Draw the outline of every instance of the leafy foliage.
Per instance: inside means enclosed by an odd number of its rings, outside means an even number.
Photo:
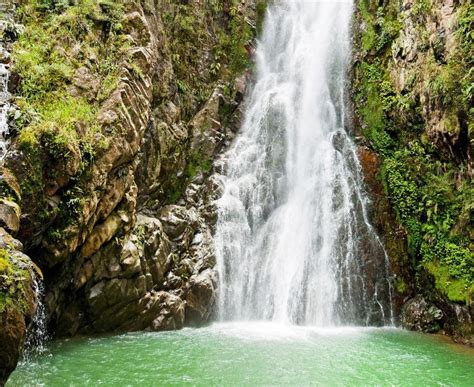
[[[454,301],[467,302],[474,295],[474,258],[469,232],[473,226],[474,188],[467,177],[465,165],[454,157],[442,157],[436,145],[430,141],[424,133],[425,125],[416,95],[420,82],[432,104],[441,107],[445,113],[443,118],[444,130],[454,132],[459,130],[459,117],[472,117],[472,81],[473,77],[472,62],[474,7],[467,3],[460,6],[458,13],[458,28],[456,34],[458,48],[453,56],[448,57],[445,63],[440,63],[435,54],[426,55],[429,59],[424,68],[418,69],[418,77],[408,74],[404,93],[397,92],[388,67],[392,55],[391,44],[398,35],[402,20],[397,21],[392,2],[375,9],[373,3],[364,0],[359,3],[360,14],[364,22],[360,43],[365,52],[361,61],[356,66],[356,104],[362,123],[362,131],[372,146],[383,158],[381,177],[399,221],[407,229],[409,253],[413,261],[429,270],[436,278],[436,287]],[[431,2],[424,0],[415,3],[411,12],[421,25]],[[424,27],[420,27],[419,32],[421,37]],[[381,32],[385,27],[386,33]]]
[[[117,83],[115,69],[123,51],[127,46],[121,34],[121,4],[102,0],[84,0],[79,5],[72,1],[60,0],[38,0],[26,2],[18,11],[20,18],[26,29],[14,46],[13,55],[13,69],[20,77],[20,89],[23,99],[16,101],[26,117],[19,125],[21,132],[19,139],[20,145],[25,151],[32,150],[43,142],[54,156],[67,158],[72,146],[81,150],[86,162],[90,159],[96,149],[106,145],[104,138],[100,138],[99,128],[95,125],[97,110],[96,98],[73,97],[70,93],[71,80],[78,68],[84,67],[100,76],[99,82],[104,81],[99,93],[102,99]],[[104,57],[103,61],[97,61],[98,57]]]

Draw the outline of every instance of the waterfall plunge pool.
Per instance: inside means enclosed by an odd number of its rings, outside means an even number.
[[[46,352],[35,359],[20,364],[6,386],[44,385],[49,386],[64,386],[103,385],[107,386],[200,385],[390,385],[417,386],[441,385],[472,386],[474,379],[474,350],[450,343],[435,336],[419,334],[391,328],[333,328],[327,329],[278,325],[270,323],[244,323],[215,324],[199,329],[186,328],[180,331],[156,333],[131,333],[117,336],[78,338],[57,341],[51,344]]]

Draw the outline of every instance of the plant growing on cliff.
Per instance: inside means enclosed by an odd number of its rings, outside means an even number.
[[[105,144],[98,137],[100,131],[96,124],[97,105],[94,97],[83,97],[71,94],[71,82],[78,68],[88,68],[91,73],[98,73],[103,80],[107,80],[106,87],[100,89],[102,100],[105,93],[110,92],[115,66],[111,64],[109,71],[103,72],[103,66],[93,58],[102,56],[107,63],[115,63],[120,59],[121,49],[110,49],[105,47],[120,47],[122,42],[119,25],[121,17],[121,4],[100,0],[86,0],[79,5],[68,1],[41,0],[25,2],[18,12],[26,29],[14,46],[13,55],[13,69],[20,77],[20,89],[24,99],[20,105],[23,111],[35,112],[35,119],[21,129],[19,140],[24,152],[43,143],[54,157],[68,157],[71,147],[79,148],[88,161],[97,144]]]
[[[437,288],[454,301],[468,302],[474,295],[473,256],[469,233],[472,228],[472,204],[474,200],[474,187],[466,182],[466,170],[463,150],[449,157],[441,154],[437,144],[425,134],[426,122],[421,110],[419,93],[421,89],[432,105],[444,112],[441,122],[446,133],[458,133],[470,121],[468,117],[472,117],[472,60],[474,7],[467,2],[459,6],[457,13],[458,26],[455,35],[458,47],[445,63],[436,57],[435,48],[425,54],[426,60],[414,76],[407,76],[403,92],[398,91],[389,67],[392,57],[391,43],[396,39],[402,21],[399,12],[391,1],[379,8],[371,2],[363,0],[358,5],[365,28],[361,30],[360,43],[364,51],[360,62],[356,64],[355,75],[357,95],[356,100],[364,134],[372,146],[383,158],[382,172],[381,176],[399,221],[407,231],[409,252],[413,261],[434,275]],[[415,27],[421,41],[424,37],[426,27],[423,20],[430,9],[430,1],[414,2],[411,14],[420,25]],[[391,26],[384,35],[383,26]]]
[[[30,274],[24,263],[20,259],[16,259],[13,263],[13,259],[9,251],[5,248],[0,248],[0,313],[4,311],[7,308],[16,308],[23,311],[27,306],[26,301],[26,295],[24,287],[24,282],[29,278]]]

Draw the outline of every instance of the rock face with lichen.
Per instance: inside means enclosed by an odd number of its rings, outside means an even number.
[[[0,342],[1,346],[0,355],[0,385],[4,384],[10,374],[15,368],[23,349],[27,328],[31,323],[36,310],[37,299],[35,288],[35,271],[30,258],[22,253],[22,244],[10,236],[5,229],[0,228]]]
[[[219,186],[210,176],[214,157],[229,141],[239,124],[242,98],[246,86],[258,11],[255,1],[169,2],[143,0],[110,2],[98,0],[85,3],[23,0],[16,5],[16,20],[22,26],[11,52],[13,110],[10,121],[10,146],[1,168],[0,222],[6,229],[23,243],[25,253],[43,270],[46,290],[45,301],[50,329],[55,336],[69,336],[82,333],[145,330],[168,330],[208,322],[215,306],[217,281],[212,235],[217,216],[213,202],[219,194]],[[16,348],[20,350],[30,313],[4,317],[9,324],[15,319]],[[19,353],[8,350],[8,359],[1,358],[0,366],[12,371]]]
[[[401,313],[401,322],[406,328],[427,331],[443,331],[463,342],[473,343],[474,289],[474,267],[472,206],[474,193],[472,184],[473,98],[473,38],[474,8],[470,1],[411,0],[378,2],[369,0],[361,0],[357,6],[354,40],[353,88],[354,107],[360,146],[360,156],[366,179],[374,200],[374,223],[383,235],[392,262],[397,308]]]

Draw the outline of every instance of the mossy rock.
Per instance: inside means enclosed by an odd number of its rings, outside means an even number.
[[[452,302],[464,303],[468,306],[474,302],[474,284],[470,281],[464,278],[455,278],[450,275],[449,267],[438,262],[427,262],[422,265],[435,277],[435,287]]]

